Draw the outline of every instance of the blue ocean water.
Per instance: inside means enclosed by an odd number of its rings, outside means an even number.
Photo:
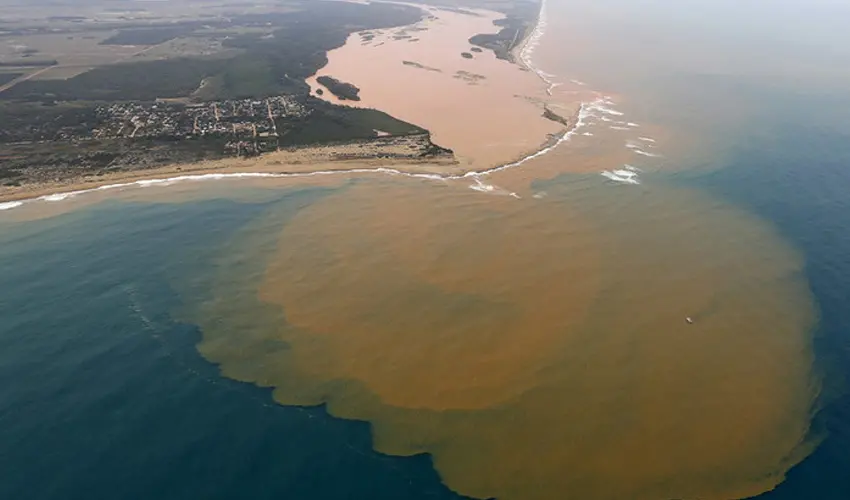
[[[299,498],[338,499],[459,498],[442,485],[427,456],[392,458],[373,453],[368,424],[333,419],[321,408],[287,408],[272,403],[270,391],[219,377],[216,367],[202,359],[194,347],[201,335],[194,325],[177,322],[172,313],[181,303],[168,281],[175,275],[206,265],[215,244],[269,208],[289,214],[322,193],[301,190],[258,204],[217,201],[182,204],[143,204],[110,202],[47,220],[0,225],[0,390],[0,499],[72,499]]]
[[[0,498],[55,499],[128,498],[281,498],[341,499],[458,498],[441,483],[427,456],[404,458],[382,456],[372,450],[368,424],[333,419],[321,408],[287,408],[272,403],[270,391],[220,377],[216,367],[200,357],[195,348],[201,334],[195,326],[176,320],[181,301],[172,284],[175,277],[204,271],[224,240],[269,211],[288,217],[328,193],[330,189],[287,189],[252,204],[221,199],[180,203],[134,203],[111,201],[52,218],[28,222],[0,221],[0,392],[0,470],[4,470]],[[769,219],[805,255],[806,273],[821,312],[815,340],[819,366],[825,377],[822,405],[812,425],[826,438],[814,453],[790,471],[786,481],[760,499],[850,499],[850,397],[845,387],[850,371],[850,310],[845,305],[850,292],[850,213],[845,189],[850,183],[850,134],[837,124],[843,114],[835,111],[839,96],[823,97],[785,93],[766,126],[740,138],[725,168],[687,170],[647,182],[674,182],[706,190]]]
[[[459,498],[442,485],[427,456],[404,458],[383,456],[372,451],[369,424],[333,419],[321,408],[286,408],[272,403],[270,391],[220,377],[217,368],[199,356],[195,348],[201,333],[174,313],[183,305],[172,280],[212,265],[219,245],[268,211],[292,215],[328,191],[295,189],[251,203],[220,199],[176,204],[108,202],[41,221],[15,222],[0,215],[0,417],[0,499],[197,498],[421,499]],[[792,469],[780,487],[758,498],[831,500],[850,499],[850,306],[850,202],[846,196],[850,174],[850,100],[840,92],[812,92],[716,78],[713,83],[696,78],[688,83],[699,89],[723,86],[709,95],[735,94],[737,99],[758,103],[759,121],[736,129],[738,135],[721,165],[696,166],[674,174],[657,173],[644,176],[650,195],[653,182],[673,182],[708,191],[768,220],[804,255],[806,274],[821,315],[815,337],[817,365],[825,377],[821,405],[812,426],[824,439],[813,454]]]
[[[739,138],[728,166],[711,173],[681,173],[678,181],[701,187],[757,213],[774,224],[804,255],[806,275],[819,307],[820,319],[814,339],[818,365],[825,377],[820,409],[813,420],[813,431],[827,437],[814,453],[788,473],[787,480],[776,489],[758,497],[771,500],[812,499],[836,500],[850,498],[850,393],[846,390],[850,376],[850,252],[850,199],[846,196],[850,182],[850,131],[843,125],[850,117],[850,96],[840,93],[815,93],[786,90],[767,91],[762,87],[747,89],[752,97],[767,100],[771,105],[763,116],[762,126]]]

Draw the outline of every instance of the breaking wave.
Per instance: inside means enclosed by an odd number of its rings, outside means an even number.
[[[547,0],[542,0],[536,25],[532,32],[524,42],[519,54],[520,61],[523,66],[537,75],[547,86],[546,93],[551,97],[552,91],[558,84],[551,79],[555,76],[536,67],[533,62],[532,57],[534,52],[545,33],[547,24]]]
[[[631,184],[636,185],[641,183],[638,177],[637,169],[629,165],[625,165],[622,169],[610,170],[605,170],[601,172],[601,175],[613,181],[626,184]]]
[[[167,186],[182,182],[250,178],[282,178],[307,177],[331,175],[378,174],[393,175],[440,181],[446,181],[464,179],[475,179],[476,183],[469,188],[483,192],[492,192],[487,184],[480,181],[480,177],[504,170],[520,166],[533,159],[543,156],[574,136],[586,125],[589,117],[596,117],[606,121],[612,121],[604,115],[621,116],[625,113],[609,108],[614,104],[609,96],[602,96],[592,101],[581,103],[574,125],[565,129],[561,135],[538,150],[513,162],[480,171],[473,171],[457,175],[446,175],[408,172],[388,167],[324,170],[308,172],[291,172],[269,173],[255,172],[233,173],[212,173],[140,180],[131,182],[111,184],[87,189],[52,194],[30,199],[0,204],[0,210],[12,209],[34,201],[49,202],[62,201],[83,194],[108,190],[140,187]],[[557,84],[551,80],[554,76],[534,66],[531,58],[545,32],[547,24],[547,2],[542,0],[537,23],[519,53],[520,61],[525,67],[539,76],[547,85],[547,94],[551,96],[551,91]],[[516,193],[506,191],[502,193],[519,198]],[[576,85],[584,85],[584,81],[572,80]],[[584,132],[584,136],[593,136],[591,132]],[[601,118],[596,112],[602,113]]]
[[[12,209],[21,206],[24,202],[20,202],[16,201],[17,202],[12,202],[0,203],[0,211]]]

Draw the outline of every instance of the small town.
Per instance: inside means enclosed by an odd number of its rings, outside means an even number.
[[[233,149],[242,154],[258,153],[268,149],[284,131],[278,129],[278,119],[298,119],[306,117],[309,111],[292,96],[276,96],[263,99],[250,99],[215,101],[194,104],[177,104],[170,102],[141,103],[137,102],[112,104],[95,108],[98,126],[91,131],[91,137],[96,139],[117,138],[135,138],[184,139],[196,137],[220,137],[233,139],[227,143],[227,149]]]

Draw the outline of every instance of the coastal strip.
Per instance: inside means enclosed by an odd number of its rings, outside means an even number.
[[[540,7],[533,27],[512,51],[514,60],[527,70],[533,72],[546,86],[546,92],[548,96],[552,96],[552,91],[558,84],[553,82],[548,74],[535,66],[532,59],[533,54],[541,39],[545,34],[547,23],[547,0],[541,0]]]
[[[505,170],[518,167],[531,160],[547,153],[572,137],[586,124],[594,103],[581,104],[580,109],[565,121],[569,124],[562,133],[550,139],[544,147],[513,162],[482,170],[469,170],[448,157],[413,159],[388,158],[368,160],[325,157],[324,162],[310,161],[285,163],[279,154],[273,153],[265,156],[261,165],[254,159],[247,166],[248,160],[237,161],[232,159],[170,166],[151,170],[122,172],[61,183],[44,183],[28,186],[0,188],[0,211],[11,210],[35,202],[58,202],[84,194],[115,190],[161,186],[167,186],[182,182],[268,178],[299,178],[334,175],[390,175],[444,182],[471,178],[475,179]],[[328,148],[308,148],[324,150],[322,154],[327,154]]]
[[[484,167],[457,161],[448,150],[442,150],[442,154],[429,154],[414,158],[393,154],[372,154],[362,149],[347,153],[345,144],[299,148],[299,153],[294,155],[289,152],[268,153],[252,159],[226,159],[186,164],[177,164],[151,169],[110,173],[100,176],[88,176],[60,182],[46,182],[14,187],[0,187],[0,210],[10,210],[34,201],[57,201],[85,193],[116,189],[162,185],[189,181],[268,177],[273,178],[303,177],[325,175],[353,175],[376,174],[397,175],[441,181],[476,178],[520,166],[551,151],[574,136],[587,122],[593,110],[601,108],[608,101],[598,98],[593,101],[578,103],[577,110],[570,117],[563,117],[552,111],[549,105],[543,105],[543,117],[564,125],[563,129],[551,135],[536,148],[508,162]],[[514,63],[534,73],[549,86],[547,94],[551,95],[552,83],[546,73],[533,66],[532,55],[546,28],[546,0],[542,0],[533,28],[525,32],[525,36],[512,50],[517,56]]]

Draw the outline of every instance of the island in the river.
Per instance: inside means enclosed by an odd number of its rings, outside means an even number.
[[[326,88],[334,95],[341,100],[360,101],[359,92],[361,90],[352,84],[341,81],[329,76],[318,76],[317,81]]]
[[[290,152],[295,163],[332,160],[407,161],[452,164],[452,151],[433,143],[428,130],[378,110],[337,104],[312,96],[305,80],[327,64],[327,52],[343,45],[351,34],[414,25],[428,13],[410,4],[335,2],[296,0],[282,4],[222,4],[201,2],[176,9],[171,5],[131,0],[119,13],[105,0],[95,0],[83,6],[32,2],[15,6],[29,14],[2,26],[0,42],[0,198],[18,198],[32,187],[131,177],[169,167]],[[469,39],[478,50],[491,49],[502,55],[521,41],[536,12],[535,2],[506,3],[498,0],[464,0],[464,5],[502,11],[507,16],[500,33]],[[319,82],[339,100],[360,101],[357,85],[324,75]]]

